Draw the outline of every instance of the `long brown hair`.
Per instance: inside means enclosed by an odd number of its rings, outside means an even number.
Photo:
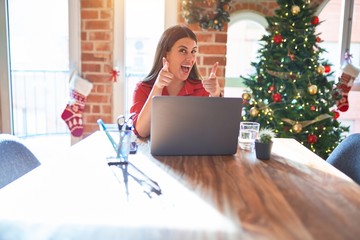
[[[167,52],[169,52],[177,40],[184,38],[190,38],[197,43],[197,38],[193,31],[184,25],[176,25],[169,28],[164,31],[159,41],[157,46],[156,51],[154,58],[153,65],[149,74],[145,77],[144,82],[149,81],[156,79],[163,66],[163,57],[165,57]],[[201,76],[197,67],[196,61],[190,72],[189,78],[193,80],[201,80]]]

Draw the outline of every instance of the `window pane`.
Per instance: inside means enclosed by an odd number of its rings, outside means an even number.
[[[10,0],[9,5],[10,59],[11,72],[13,117],[14,125],[14,133],[19,136],[26,136],[42,134],[60,133],[64,133],[68,132],[65,122],[60,117],[68,97],[69,57],[68,0]]]
[[[340,21],[342,13],[341,14],[342,5],[341,0],[330,0],[326,5],[319,15],[320,21],[324,21],[316,28],[318,34],[322,41],[319,45],[326,50],[320,57],[327,59],[332,65],[333,63],[332,70],[335,71],[339,69],[340,61],[340,55],[339,57],[340,49],[339,43],[340,29]]]
[[[243,82],[241,76],[247,76],[256,70],[251,66],[251,62],[256,62],[258,55],[258,50],[261,46],[260,38],[267,33],[265,29],[266,22],[264,18],[258,15],[254,15],[251,13],[245,12],[234,16],[234,18],[230,23],[228,28],[227,51],[226,76],[224,94],[228,97],[237,97],[241,96],[244,88]]]
[[[126,0],[125,21],[125,63],[126,71],[125,69],[126,92],[127,96],[126,111],[128,113],[132,103],[132,99],[134,88],[137,82],[143,79],[149,72],[152,65],[157,44],[164,29],[164,18],[165,0]]]
[[[260,47],[260,39],[266,32],[263,26],[256,22],[251,20],[239,20],[229,26],[228,32],[227,53],[227,59],[226,78],[238,78],[241,76],[246,76],[252,72],[253,70],[250,64],[251,62],[256,61],[256,57],[258,56],[257,52]]]
[[[9,12],[11,51],[11,65],[13,70],[23,69],[32,70],[67,70],[69,63],[69,52],[68,43],[69,39],[68,28],[68,9],[67,0],[54,0],[50,1],[46,0],[11,0],[9,3]]]

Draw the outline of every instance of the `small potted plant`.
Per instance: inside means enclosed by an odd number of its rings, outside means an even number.
[[[261,128],[259,132],[259,137],[255,142],[255,147],[256,157],[261,160],[269,160],[270,158],[273,141],[272,143],[272,139],[277,136],[272,128]]]

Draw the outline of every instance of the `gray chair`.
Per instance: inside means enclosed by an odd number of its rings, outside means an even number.
[[[326,161],[344,173],[351,178],[360,185],[360,133],[354,133],[345,138],[333,151],[329,156]]]
[[[0,134],[0,189],[37,167],[41,164],[35,156],[21,141],[21,139],[9,134]]]

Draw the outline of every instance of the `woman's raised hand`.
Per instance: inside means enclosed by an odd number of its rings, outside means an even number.
[[[169,70],[169,64],[165,57],[163,57],[163,67],[159,73],[157,78],[155,84],[156,87],[161,89],[169,85],[173,79],[173,75],[174,76]]]
[[[220,85],[216,77],[216,73],[218,65],[218,62],[217,62],[213,65],[209,78],[202,81],[204,89],[213,97],[219,97],[221,92]]]

